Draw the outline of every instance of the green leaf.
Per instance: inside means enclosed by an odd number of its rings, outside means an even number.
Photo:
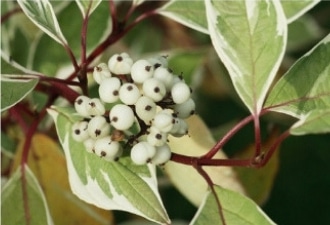
[[[265,107],[271,110],[287,114],[297,118],[303,119],[310,111],[316,110],[329,109],[330,107],[330,33],[312,49],[298,60],[280,80],[276,84],[270,93],[265,105]]]
[[[26,224],[26,216],[30,217],[30,224],[37,225],[51,225],[53,224],[45,198],[41,188],[37,180],[34,175],[26,165],[23,169],[25,170],[25,175],[23,179],[22,174],[22,169],[23,168],[19,167],[2,189],[1,196],[1,224],[12,225],[22,224]],[[23,193],[22,191],[23,181],[26,188],[27,202],[24,203]],[[26,214],[24,207],[26,203],[29,211],[29,215]]]
[[[113,210],[122,210],[142,216],[150,220],[160,224],[169,223],[169,219],[163,206],[157,188],[157,183],[155,167],[149,164],[148,166],[138,166],[133,164],[129,157],[122,157],[118,162],[108,162],[93,154],[89,153],[84,149],[84,145],[73,140],[71,133],[71,127],[73,122],[81,119],[81,117],[77,116],[72,108],[67,108],[53,107],[48,111],[54,119],[60,141],[65,153],[67,164],[70,184],[73,192],[80,198],[89,203],[104,209]]]
[[[270,220],[258,206],[250,199],[238,193],[222,188],[218,186],[213,186],[222,207],[224,218],[226,225],[265,225],[276,224]],[[215,197],[210,191],[203,203],[200,207],[194,218],[190,224],[193,225],[208,225],[213,224],[222,225],[221,219],[218,206]]]
[[[28,0],[20,0],[16,1],[18,2],[23,11],[30,20],[34,23],[42,30],[59,43],[63,45],[67,45],[67,42],[61,31],[53,8],[49,1],[47,0],[30,1]]]
[[[281,0],[281,3],[284,11],[287,18],[288,23],[291,23],[309,10],[313,7],[318,3],[321,1],[319,0],[303,0],[305,1],[297,0]]]
[[[197,1],[188,1],[190,2],[179,0],[174,0],[170,1],[158,10],[158,13],[184,25],[191,28],[201,32],[204,33],[208,34],[206,17],[204,1],[199,0]]]
[[[76,2],[79,8],[82,13],[83,17],[84,17],[91,15],[92,13],[102,1],[103,0],[76,0]],[[88,15],[87,14],[88,11]]]
[[[291,134],[296,135],[314,134],[325,133],[329,133],[330,131],[330,108],[323,110],[315,110],[311,111],[302,118],[291,127],[290,132]]]
[[[286,19],[279,1],[219,1],[205,0],[206,6],[207,17],[210,35],[213,45],[220,58],[223,62],[227,69],[237,92],[252,114],[258,114],[261,109],[268,90],[276,74],[285,51],[287,35],[287,28]]]

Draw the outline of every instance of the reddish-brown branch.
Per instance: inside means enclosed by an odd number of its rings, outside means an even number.
[[[18,8],[15,8],[10,11],[6,13],[2,16],[1,17],[1,24],[2,24],[7,21],[10,17],[18,13],[22,12],[21,8],[20,7],[16,7]]]

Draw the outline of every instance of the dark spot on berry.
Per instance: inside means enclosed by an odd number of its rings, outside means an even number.
[[[151,70],[151,66],[147,66],[146,65],[145,70],[149,72]]]
[[[173,70],[169,68],[167,69],[169,73],[173,73]]]
[[[155,94],[156,93],[160,92],[160,88],[159,87],[155,87],[154,90]]]
[[[83,102],[83,100],[81,99],[79,99],[76,101],[78,105],[81,105]]]
[[[97,105],[93,102],[91,102],[88,104],[92,107],[95,107]]]
[[[101,134],[101,130],[97,129],[95,131],[95,135],[96,137],[100,135]]]
[[[95,67],[98,72],[101,72],[102,70],[102,68],[98,66]]]
[[[190,115],[196,114],[195,113],[195,111],[193,109],[190,113]]]
[[[81,134],[80,133],[80,131],[81,130],[78,129],[74,130],[74,133],[77,135]]]
[[[149,105],[148,104],[145,108],[146,111],[150,111],[152,108],[153,107]]]
[[[114,90],[113,93],[114,96],[118,96],[119,93],[118,90]]]
[[[102,151],[101,152],[101,157],[105,157],[106,156],[106,152]]]
[[[150,163],[151,162],[151,158],[148,158],[146,161],[146,163]]]
[[[174,119],[172,119],[172,124],[175,124],[176,120]]]
[[[128,85],[127,88],[128,92],[129,91],[133,90],[133,86],[132,85]]]
[[[156,134],[155,137],[156,139],[161,140],[162,139],[162,135],[160,134]]]
[[[118,121],[118,117],[113,117],[112,120],[112,122],[117,122]]]
[[[190,93],[194,92],[193,91],[191,87],[189,87]]]
[[[118,62],[122,61],[124,59],[120,56],[118,56],[117,59]]]
[[[159,63],[155,63],[154,66],[155,70],[156,69],[162,65]]]

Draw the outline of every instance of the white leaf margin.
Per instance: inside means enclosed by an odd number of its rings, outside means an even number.
[[[224,49],[227,48],[225,38],[218,32],[216,27],[218,14],[214,9],[211,2],[213,0],[204,0],[206,9],[207,20],[208,24],[208,28],[210,36],[213,46],[217,53],[219,57],[222,61],[226,67],[229,73],[232,80],[235,79],[232,77],[237,77],[237,74],[240,74],[240,70],[235,64],[227,55]],[[277,25],[277,29],[279,36],[283,36],[283,44],[281,53],[278,57],[278,60],[274,63],[273,68],[270,72],[266,83],[263,87],[262,93],[255,103],[257,112],[254,112],[254,109],[250,106],[246,105],[249,109],[251,113],[257,113],[261,111],[263,105],[266,98],[267,93],[274,79],[284,56],[287,42],[287,27],[286,18],[281,4],[279,0],[271,0],[277,13],[277,18],[278,22]],[[255,4],[248,4],[252,2],[246,2],[247,12],[249,16],[254,10]],[[237,92],[241,99],[243,100],[244,98],[240,92]]]
[[[37,179],[34,175],[30,168],[25,164],[23,168],[20,165],[16,170],[16,171],[10,179],[6,182],[2,188],[1,192],[1,208],[2,206],[2,201],[5,197],[2,193],[4,193],[12,184],[14,182],[20,179],[21,179],[22,173],[21,171],[24,170],[26,174],[26,180],[29,185],[34,187],[37,193],[39,193],[43,204],[45,208],[46,215],[47,221],[47,225],[54,225],[48,206],[45,196],[41,187]],[[33,181],[29,184],[29,180]]]
[[[115,189],[111,188],[112,199],[108,197],[106,193],[102,190],[97,182],[93,180],[88,176],[87,184],[83,184],[78,175],[76,171],[72,162],[69,145],[69,133],[67,133],[64,139],[65,140],[61,140],[65,155],[67,164],[67,171],[68,169],[70,187],[73,193],[79,197],[82,200],[90,204],[96,205],[97,207],[108,210],[120,210],[132,213],[141,216],[150,220],[154,222],[158,223],[160,222],[148,217],[143,213],[134,207],[126,197],[117,193]],[[157,179],[156,172],[156,168],[154,165],[148,164],[148,168],[151,176],[149,177],[144,177],[140,176],[148,185],[153,192],[156,197],[163,208],[165,208],[161,199],[158,189]],[[54,108],[50,108],[46,111],[50,114],[54,121],[56,121],[59,114]],[[100,170],[110,187],[114,187],[109,178],[104,171]],[[168,222],[170,221],[166,214]]]
[[[179,16],[178,14],[167,11],[166,12],[166,8],[178,0],[171,0],[163,6],[157,10],[157,13],[161,15],[169,18],[183,25],[198,31],[205,34],[209,34],[209,30],[191,21],[190,22],[186,19],[184,18]]]
[[[67,45],[67,41],[62,33],[53,8],[49,1],[47,0],[17,0],[18,3],[25,14],[32,22],[56,41],[62,45]],[[35,15],[30,11],[26,5],[27,3],[28,5],[30,1],[30,3],[32,2],[38,4],[39,9],[43,8],[47,8],[51,14],[52,22],[54,24],[49,24],[55,29],[55,33],[48,29],[36,19],[37,15]]]
[[[289,24],[296,20],[303,15],[317,4],[322,1],[320,0],[311,0],[310,4],[303,8],[298,12],[294,15],[290,17],[287,18],[287,23]],[[285,1],[287,0],[283,0]],[[289,0],[291,1],[293,0]]]
[[[103,0],[75,0],[84,18],[85,17],[91,15],[93,12],[99,5],[102,1]],[[91,2],[91,4],[88,15],[86,15],[87,11],[87,10],[84,6],[82,2]]]

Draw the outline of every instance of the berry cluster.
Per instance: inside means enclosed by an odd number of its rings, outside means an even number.
[[[95,154],[109,161],[117,160],[123,153],[125,149],[131,149],[130,154],[132,161],[139,165],[150,163],[160,165],[165,163],[171,158],[171,150],[168,144],[168,135],[179,137],[188,134],[188,126],[184,119],[195,113],[195,104],[191,97],[191,89],[180,76],[175,75],[167,66],[167,57],[159,57],[146,60],[141,59],[134,62],[127,53],[113,55],[109,60],[108,64],[102,63],[95,67],[93,73],[94,80],[99,84],[98,90],[99,98],[90,98],[86,96],[79,96],[75,101],[75,109],[84,119],[72,125],[73,138],[79,142],[83,142],[87,151]]]

